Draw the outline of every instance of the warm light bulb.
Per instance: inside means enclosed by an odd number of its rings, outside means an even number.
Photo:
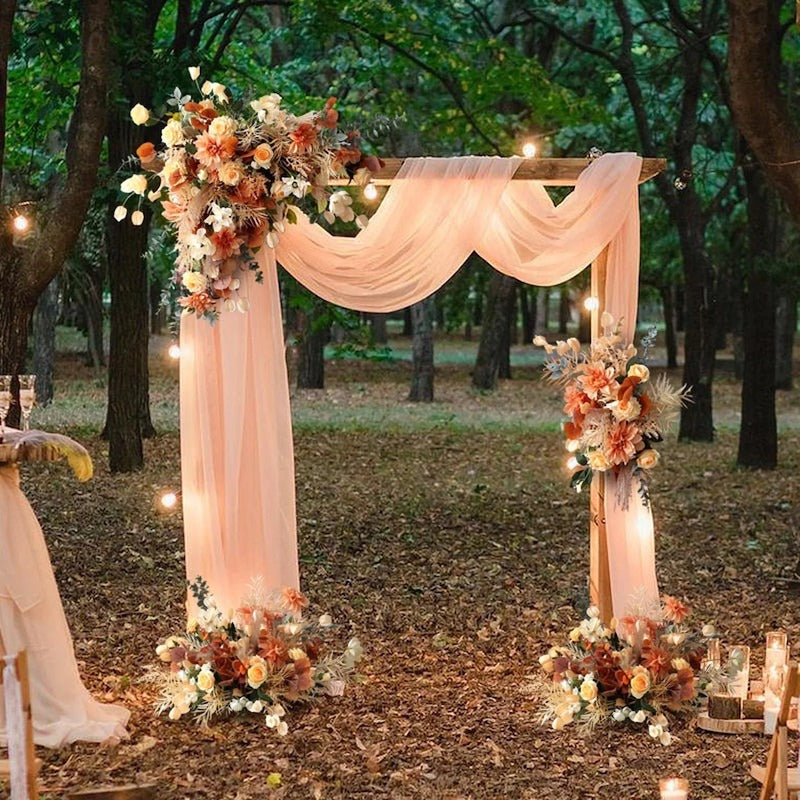
[[[176,360],[180,358],[181,352],[180,346],[176,343],[174,343],[169,346],[168,353],[169,357]]]
[[[536,156],[537,149],[535,142],[528,141],[523,145],[522,150],[524,157],[528,158],[532,158]]]
[[[162,495],[160,499],[161,505],[166,509],[170,509],[174,508],[177,504],[177,495],[173,492],[169,492]]]
[[[576,457],[573,456],[568,459],[566,463],[568,469],[573,470],[575,469],[580,465]]]
[[[15,230],[20,233],[24,233],[30,226],[30,222],[27,217],[20,214],[15,216],[13,220],[12,224]]]
[[[596,311],[599,307],[599,299],[594,296],[590,296],[585,299],[584,304],[584,308],[588,311]]]
[[[378,190],[374,183],[368,183],[364,188],[363,192],[365,199],[372,201],[378,198]]]

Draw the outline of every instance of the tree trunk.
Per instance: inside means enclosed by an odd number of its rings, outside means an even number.
[[[87,328],[87,363],[97,369],[105,365],[104,326],[103,291],[105,276],[105,267],[104,262],[92,265],[86,265],[86,282],[80,293],[80,297]]]
[[[662,303],[664,322],[665,320],[665,344],[667,356],[667,368],[672,369],[677,368],[677,343],[675,327],[675,319],[674,286],[670,284],[659,287]]]
[[[81,5],[81,71],[77,101],[69,129],[66,153],[67,176],[64,182],[55,182],[48,202],[41,204],[38,226],[22,248],[15,242],[7,224],[0,227],[0,374],[19,374],[24,372],[29,328],[37,299],[56,275],[77,239],[94,187],[102,142],[103,125],[108,90],[109,22],[109,0],[85,0]],[[0,185],[2,181],[5,133],[7,61],[15,6],[13,2],[0,3]],[[8,421],[12,426],[19,423],[19,406],[14,404]],[[0,206],[0,216],[6,218],[7,208]]]
[[[384,345],[388,344],[387,319],[387,314],[381,313],[372,313],[368,315],[369,319],[373,344]]]
[[[490,280],[486,311],[471,385],[478,389],[490,390],[496,387],[501,364],[507,357],[508,332],[517,284],[516,280],[496,271]]]
[[[534,287],[525,285],[520,282],[519,289],[519,298],[522,315],[523,344],[531,344],[536,332],[537,302],[537,294],[538,290]]]
[[[797,297],[794,291],[784,289],[779,296],[776,309],[776,389],[783,390],[791,390],[793,386],[793,350],[798,319],[797,310]]]
[[[33,364],[33,372],[37,375],[36,384],[36,390],[37,402],[44,407],[52,402],[53,396],[53,379],[54,371],[56,323],[59,311],[59,280],[57,276],[50,283],[43,293],[39,297],[33,317],[33,337],[34,341]]]
[[[561,334],[566,334],[568,330],[568,326],[571,318],[571,307],[569,295],[569,291],[565,284],[560,287],[559,300],[558,332]]]
[[[402,335],[405,337],[411,337],[413,334],[413,327],[411,311],[410,307],[403,309],[403,326]]]
[[[737,462],[740,466],[763,469],[774,469],[777,465],[777,425],[775,404],[775,290],[770,268],[777,250],[777,214],[775,198],[761,169],[754,165],[744,170],[747,198],[750,265],[746,275],[746,297],[743,303],[744,317],[744,370],[742,390],[741,424]]]
[[[435,312],[435,303],[433,295],[411,306],[411,312],[413,329],[412,362],[413,369],[409,400],[413,402],[432,402],[434,398],[434,357],[433,320]]]
[[[310,310],[306,312],[299,312],[297,322],[298,360],[297,389],[324,389],[325,372],[324,349],[328,339],[328,330],[323,317],[327,318],[327,309],[323,301],[313,298]]]

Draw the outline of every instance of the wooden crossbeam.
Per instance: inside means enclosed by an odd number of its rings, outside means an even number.
[[[574,185],[580,175],[592,161],[587,158],[530,158],[522,160],[513,177],[516,180],[538,180],[547,185]],[[372,175],[372,182],[377,185],[389,185],[394,181],[404,160],[399,158],[386,158],[384,167]],[[643,158],[639,182],[644,183],[666,169],[666,158]]]

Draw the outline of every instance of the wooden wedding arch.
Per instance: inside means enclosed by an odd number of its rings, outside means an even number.
[[[592,480],[590,496],[590,570],[589,585],[591,601],[600,609],[601,618],[607,622],[613,617],[607,533],[605,518],[605,478],[600,472]],[[547,186],[573,186],[580,175],[592,161],[587,158],[530,158],[521,160],[512,180],[536,180]],[[599,335],[600,315],[605,307],[607,250],[591,264],[591,294],[600,301],[591,313],[591,335],[593,340]],[[385,159],[383,168],[371,175],[372,183],[379,185],[390,185],[396,178],[404,159]],[[640,185],[666,170],[666,158],[643,158],[639,180]]]

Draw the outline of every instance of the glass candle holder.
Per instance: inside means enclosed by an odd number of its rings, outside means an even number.
[[[765,703],[764,715],[765,725],[765,734],[769,735],[774,732],[781,701],[788,657],[788,642],[786,633],[781,631],[775,631],[766,633],[766,646],[763,676]]]
[[[728,690],[730,694],[747,700],[748,695],[750,667],[750,648],[746,645],[733,645],[729,651],[729,665],[731,673],[731,679]]]
[[[689,788],[688,780],[680,777],[662,778],[659,783],[660,795],[660,800],[687,800]]]
[[[720,669],[722,665],[721,646],[719,638],[715,637],[708,640],[708,645],[705,660],[705,666]]]
[[[0,375],[0,440],[1,442],[5,431],[5,421],[10,409],[12,401],[11,384],[13,377],[12,375]]]
[[[29,420],[36,399],[35,388],[36,375],[19,375],[19,399],[22,418],[22,427],[25,431],[29,430]]]

